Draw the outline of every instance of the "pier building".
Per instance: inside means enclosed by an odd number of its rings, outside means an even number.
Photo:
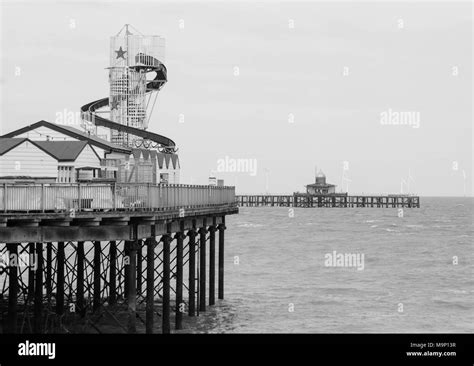
[[[334,194],[336,185],[330,184],[326,182],[326,177],[324,173],[320,170],[319,170],[315,178],[315,183],[309,184],[306,186],[307,192],[307,194],[314,195]]]

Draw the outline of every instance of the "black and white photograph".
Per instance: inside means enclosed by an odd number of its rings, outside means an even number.
[[[473,38],[473,2],[440,0],[380,1],[160,0],[0,0],[0,364],[111,361],[252,359],[349,361],[382,360],[413,364],[474,364]]]

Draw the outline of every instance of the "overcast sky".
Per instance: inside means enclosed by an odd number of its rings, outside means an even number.
[[[236,184],[239,193],[292,193],[313,182],[315,165],[326,173],[328,181],[340,186],[345,161],[350,193],[400,193],[402,182],[411,172],[410,191],[427,196],[472,194],[472,138],[472,6],[470,2],[403,2],[399,3],[359,2],[280,2],[191,2],[106,2],[72,3],[34,1],[17,3],[2,1],[1,86],[1,131],[5,133],[42,119],[54,122],[58,111],[78,111],[81,105],[108,95],[109,37],[115,34],[128,22],[145,34],[162,35],[166,40],[166,63],[169,81],[160,93],[150,124],[150,130],[172,138],[178,145],[182,170],[182,183],[206,183],[210,172],[217,169],[219,159],[246,159],[257,164],[257,171],[216,173],[229,184]],[[401,112],[412,117],[411,125],[394,125]]]

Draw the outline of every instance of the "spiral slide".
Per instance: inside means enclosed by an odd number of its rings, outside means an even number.
[[[173,153],[177,151],[174,141],[164,136],[141,129],[124,125],[99,116],[96,111],[101,108],[109,105],[109,98],[103,98],[89,103],[81,107],[81,114],[83,119],[92,123],[98,126],[104,127],[129,134],[137,136],[142,138],[141,146],[146,148],[150,147],[157,148],[162,152],[167,153]],[[160,90],[167,81],[167,69],[160,61],[153,57],[139,52],[135,57],[135,61],[144,65],[136,65],[130,67],[136,70],[140,69],[145,70],[146,73],[151,72],[156,72],[155,78],[147,83],[145,92],[149,93]]]

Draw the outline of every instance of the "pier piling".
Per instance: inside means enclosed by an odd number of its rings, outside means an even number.
[[[128,291],[127,295],[128,315],[128,333],[136,333],[136,273],[137,247],[138,245],[136,241],[126,241],[125,244],[128,248],[129,264],[124,268],[130,268],[127,272],[128,277],[127,278],[128,285],[127,289]]]
[[[100,275],[101,265],[100,261],[101,257],[101,245],[100,241],[94,241],[93,244],[94,248],[93,269],[93,310],[94,312],[98,310],[100,306],[101,298],[101,284]]]
[[[203,222],[203,227],[201,227],[199,231],[200,237],[199,247],[200,251],[200,263],[199,282],[200,280],[199,287],[199,312],[206,312],[206,234],[207,230],[206,229],[206,219]]]
[[[189,260],[189,273],[188,296],[188,316],[194,316],[196,311],[195,307],[196,301],[196,244],[196,238],[197,234],[195,228],[195,220],[193,220],[193,228],[188,231],[189,243],[188,241],[189,253],[188,252]]]
[[[56,289],[56,312],[59,316],[63,315],[64,311],[64,294],[65,296],[64,289],[65,282],[64,275],[65,257],[64,242],[57,242],[57,268],[56,272],[57,276],[56,281],[57,282]]]
[[[154,264],[155,232],[155,224],[152,227],[152,237],[146,239],[147,257],[147,274],[146,281],[147,279],[146,300],[146,333],[149,334],[153,333],[154,313]]]
[[[117,255],[117,250],[116,241],[110,241],[109,254],[109,305],[114,306],[116,303],[116,277]]]
[[[77,244],[77,274],[76,287],[77,291],[76,296],[76,311],[79,313],[80,317],[85,317],[84,290],[84,261],[85,257],[84,250],[84,242],[80,240]]]
[[[130,275],[129,273],[130,269],[130,265],[125,264],[124,267],[123,271],[124,289],[124,298],[126,299],[128,298],[129,288],[129,283]],[[123,255],[124,253],[124,258],[130,259],[130,243],[129,241],[125,241]]]
[[[176,256],[176,307],[175,314],[176,312],[175,323],[175,327],[177,330],[182,329],[182,324],[183,308],[182,310],[183,302],[183,256],[184,230],[184,223],[182,220],[180,223],[180,228],[178,233],[176,233],[175,237],[177,241]]]
[[[17,310],[18,288],[18,267],[16,266],[10,265],[8,270],[9,272],[9,289],[8,314],[8,318],[7,333],[16,333],[17,321]],[[7,248],[10,258],[12,255],[18,258],[18,244],[14,243],[7,244]]]
[[[225,216],[223,216],[222,219],[222,223],[218,225],[219,235],[219,247],[218,270],[219,274],[218,285],[218,298],[220,299],[224,299],[224,232],[226,228],[225,225]]]
[[[29,263],[30,264],[28,268],[28,292],[27,294],[28,302],[32,301],[34,297],[35,277],[35,271],[33,266]],[[33,259],[35,255],[35,243],[31,242],[29,243],[28,244],[28,250],[30,258],[30,262],[32,257]]]
[[[216,218],[213,218],[213,222],[209,229],[209,305],[211,306],[215,304],[215,242],[216,222]]]
[[[46,289],[46,294],[48,301],[50,301],[52,297],[52,243],[47,241],[46,246],[46,277],[45,281]]]
[[[143,242],[142,240],[138,240],[137,252],[137,256],[136,267],[137,268],[136,281],[137,296],[141,296],[142,294],[142,278],[143,280],[142,271],[142,263],[143,257],[142,252]]]
[[[170,243],[172,239],[170,235],[170,231],[168,228],[168,233],[162,236],[163,248],[163,294],[162,325],[162,333],[166,334],[170,333]]]
[[[43,243],[38,242],[40,243],[36,243],[36,256],[37,254],[36,262],[35,289],[34,312],[34,333],[42,333],[42,326],[43,294]]]

